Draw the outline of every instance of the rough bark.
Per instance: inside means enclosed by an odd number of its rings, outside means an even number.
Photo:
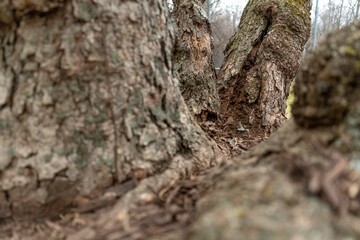
[[[157,0],[141,1],[62,0],[54,1],[15,1],[3,1],[0,5],[0,198],[0,218],[57,214],[73,202],[75,197],[90,198],[99,196],[104,189],[116,183],[120,184],[130,179],[140,181],[138,193],[145,189],[147,180],[151,182],[155,190],[165,181],[208,167],[216,161],[214,145],[206,138],[190,116],[179,91],[177,79],[173,77],[172,50],[174,39],[172,26],[168,20],[166,1]],[[152,179],[151,176],[160,174],[159,178]],[[136,203],[136,197],[131,202]]]
[[[296,74],[300,64],[302,51],[310,33],[310,0],[295,1],[291,0],[250,0],[244,11],[237,31],[228,44],[225,50],[225,58],[224,63],[220,70],[218,83],[221,102],[221,114],[225,117],[224,122],[231,122],[240,133],[249,129],[251,133],[258,131],[266,134],[276,129],[285,120],[286,101],[290,89],[290,85]]]
[[[236,239],[240,236],[245,239],[313,239],[358,239],[360,235],[359,227],[360,201],[360,170],[359,166],[360,136],[359,124],[360,94],[359,82],[360,76],[360,22],[329,35],[307,59],[296,80],[295,89],[296,100],[293,106],[294,119],[287,123],[267,141],[261,144],[244,156],[211,174],[206,180],[212,191],[198,203],[199,217],[193,225],[192,236],[188,239]]]
[[[180,76],[180,89],[187,105],[192,113],[196,116],[197,120],[202,121],[217,117],[219,110],[220,103],[218,94],[216,88],[214,67],[213,60],[213,46],[211,34],[211,28],[210,23],[203,8],[204,0],[179,0],[174,2],[174,10],[172,14],[176,23],[178,29],[177,34],[177,42],[174,51],[174,61],[175,67]]]

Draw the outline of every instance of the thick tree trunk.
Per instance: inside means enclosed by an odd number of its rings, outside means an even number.
[[[55,0],[51,1],[3,1],[0,5],[0,107],[0,218],[57,214],[72,202],[75,196],[89,198],[97,196],[106,188],[116,183],[121,183],[130,179],[138,180],[162,173],[163,178],[153,179],[152,183],[155,190],[166,180],[210,166],[216,160],[215,148],[194,123],[179,92],[177,79],[173,77],[172,50],[174,40],[172,26],[167,18],[166,1],[157,0],[141,1],[118,1]]]
[[[359,166],[360,146],[360,131],[359,127],[360,111],[360,90],[359,86],[360,72],[359,64],[360,58],[360,22],[329,35],[307,59],[296,80],[295,91],[296,99],[293,109],[294,120],[287,123],[266,142],[261,144],[247,154],[214,173],[205,181],[211,188],[211,192],[198,203],[199,217],[193,226],[192,239],[236,239],[240,236],[245,239],[278,239],[359,239],[360,190],[360,170]],[[332,207],[341,217],[330,211]],[[309,193],[317,197],[308,197]],[[324,199],[328,204],[324,204]]]
[[[178,37],[174,52],[174,61],[175,67],[180,75],[180,87],[182,94],[189,109],[196,117],[199,121],[203,121],[209,118],[216,118],[219,110],[220,103],[218,94],[216,89],[215,76],[213,61],[213,47],[210,23],[203,8],[204,0],[176,0],[174,4],[173,16],[178,28],[177,35]]]
[[[279,126],[285,118],[286,102],[289,93],[290,85],[297,72],[300,62],[302,51],[310,33],[310,0],[293,1],[287,0],[250,0],[244,11],[237,31],[228,44],[225,51],[225,59],[219,74],[219,89],[221,101],[221,113],[225,122],[231,122],[239,132],[245,132],[250,129],[250,133],[258,132],[262,134],[271,132]]]

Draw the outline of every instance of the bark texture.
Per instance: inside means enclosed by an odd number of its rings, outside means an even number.
[[[219,74],[219,90],[221,101],[221,114],[229,119],[222,119],[236,126],[238,131],[243,132],[258,129],[263,133],[269,133],[276,129],[285,120],[286,100],[290,89],[290,85],[296,74],[300,64],[302,51],[310,33],[310,0],[294,0],[250,0],[245,9],[236,33],[230,40],[225,50],[225,59]]]
[[[188,106],[190,111],[195,115],[197,119],[201,121],[216,117],[219,111],[220,102],[216,87],[216,80],[213,61],[213,46],[211,34],[211,28],[210,23],[203,8],[204,0],[178,0],[174,2],[174,10],[172,14],[177,26],[177,41],[174,52],[174,61],[175,67],[180,76],[180,88],[185,101]]]
[[[75,196],[90,198],[98,196],[106,188],[116,183],[121,183],[129,179],[146,182],[148,177],[160,174],[164,176],[151,180],[155,189],[164,181],[210,166],[216,160],[214,147],[195,124],[189,114],[179,91],[177,79],[173,77],[172,50],[174,39],[173,29],[166,16],[168,15],[166,1],[157,0],[139,1],[64,0],[38,1],[1,1],[0,8],[0,198],[0,218],[57,214],[72,203]]]
[[[359,166],[360,144],[359,116],[360,112],[360,90],[359,86],[360,72],[360,22],[329,35],[307,59],[296,81],[295,90],[296,100],[293,106],[294,122],[292,119],[282,127],[266,142],[261,144],[244,156],[213,173],[206,181],[212,190],[210,194],[203,198],[198,204],[199,216],[193,227],[193,231],[190,239],[237,239],[239,235],[246,239],[282,239],[358,239],[360,235],[359,227],[360,203],[360,170]]]

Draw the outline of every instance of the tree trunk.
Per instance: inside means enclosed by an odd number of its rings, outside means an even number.
[[[300,62],[302,51],[310,33],[310,0],[294,1],[250,0],[244,11],[237,31],[228,44],[225,50],[225,59],[219,74],[219,90],[221,102],[221,113],[224,121],[231,122],[237,131],[246,132],[250,129],[250,134],[257,133],[261,135],[271,132],[281,125],[285,118],[286,102],[289,92],[291,83],[297,72]]]
[[[4,218],[58,214],[69,205],[75,204],[76,210],[94,210],[99,202],[93,202],[89,198],[118,201],[115,206],[100,210],[96,215],[75,215],[72,220],[62,219],[74,228],[64,234],[70,236],[68,239],[134,239],[146,238],[139,234],[144,228],[156,232],[151,224],[171,230],[178,226],[173,221],[192,220],[192,216],[172,204],[179,194],[187,195],[182,204],[192,210],[195,204],[187,196],[198,200],[200,194],[188,184],[184,194],[177,181],[182,175],[187,177],[220,161],[218,150],[195,123],[179,91],[177,79],[174,75],[172,49],[175,42],[172,24],[168,21],[166,0],[144,0],[144,1],[84,0],[21,1],[18,0],[0,2],[0,223]],[[360,144],[359,120],[360,104],[358,80],[360,76],[360,24],[353,25],[331,35],[316,52],[310,55],[297,80],[295,91],[297,97],[293,108],[294,121],[291,120],[267,141],[241,157],[212,172],[202,182],[210,191],[196,204],[198,216],[192,224],[190,236],[182,238],[177,235],[161,239],[359,239],[359,220],[350,215],[339,219],[322,200],[327,201],[332,208],[342,214],[348,211],[354,214],[360,214],[360,174],[359,167]],[[233,53],[228,49],[228,59],[223,67],[225,90],[228,83],[246,87],[239,92],[247,104],[252,95],[255,99],[251,107],[257,106],[255,116],[278,104],[262,102],[265,97],[263,93],[283,93],[277,103],[284,100],[286,74],[293,74],[299,63],[294,54],[299,54],[308,35],[308,7],[273,1],[274,6],[257,4],[263,6],[252,18],[247,17],[253,9],[248,6],[239,29],[259,16],[261,27],[252,30],[257,36],[235,35],[229,47],[244,38],[244,48],[253,46],[240,60],[234,54],[247,50],[241,50],[241,45],[233,48]],[[42,227],[32,228],[33,221],[27,222],[30,226],[22,229],[45,235]],[[46,225],[59,233],[65,228],[46,220]],[[277,49],[289,44],[287,59],[284,52]],[[274,126],[258,121],[261,126],[270,131]],[[253,75],[260,81],[252,86],[250,80]],[[132,222],[139,214],[142,222]],[[141,211],[150,204],[150,211]],[[96,203],[94,208],[84,202]],[[133,220],[128,210],[132,208]],[[80,223],[87,217],[86,225]],[[274,62],[264,61],[270,57]],[[114,186],[104,193],[104,189]]]
[[[219,110],[220,100],[216,88],[214,67],[213,60],[213,47],[210,23],[203,8],[204,0],[176,0],[174,4],[173,16],[178,27],[177,37],[177,43],[174,52],[174,61],[175,67],[180,75],[180,88],[183,96],[190,110],[196,117],[200,121],[216,118]]]
[[[360,171],[359,165],[360,147],[360,132],[359,127],[360,111],[360,92],[359,83],[360,69],[358,65],[360,58],[360,22],[328,35],[325,42],[320,42],[315,52],[310,54],[296,80],[295,89],[296,100],[292,108],[295,121],[291,120],[265,142],[261,144],[244,156],[230,163],[225,167],[214,172],[204,181],[210,188],[209,194],[198,202],[198,219],[193,225],[192,236],[188,239],[220,239],[224,240],[237,239],[239,235],[244,239],[274,239],[359,239],[360,235],[359,229]],[[309,193],[317,197],[308,197]],[[339,214],[334,214],[331,209]],[[328,203],[329,207],[324,202]]]
[[[141,1],[118,1],[55,0],[51,1],[3,1],[0,5],[0,107],[0,218],[57,214],[72,203],[75,197],[92,198],[100,195],[106,187],[132,179],[137,181],[156,175],[163,176],[152,180],[154,190],[170,179],[208,167],[216,161],[216,148],[205,136],[190,116],[178,89],[178,83],[173,74],[172,56],[173,38],[172,26],[168,20],[166,1],[157,0]]]

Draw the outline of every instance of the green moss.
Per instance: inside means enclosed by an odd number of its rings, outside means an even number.
[[[294,15],[295,16],[300,16],[303,20],[311,18],[310,17],[310,12],[305,10],[305,1],[301,0],[289,0],[285,1],[285,7],[291,11]]]
[[[356,69],[360,70],[360,61],[354,61],[354,64]]]
[[[291,90],[286,102],[287,104],[286,112],[285,114],[286,118],[289,118],[287,119],[291,118],[292,114],[291,116],[291,107],[295,99],[295,96],[293,90]]]
[[[348,55],[352,56],[356,56],[357,54],[356,50],[350,47],[351,46],[346,46],[345,49],[345,53]]]

